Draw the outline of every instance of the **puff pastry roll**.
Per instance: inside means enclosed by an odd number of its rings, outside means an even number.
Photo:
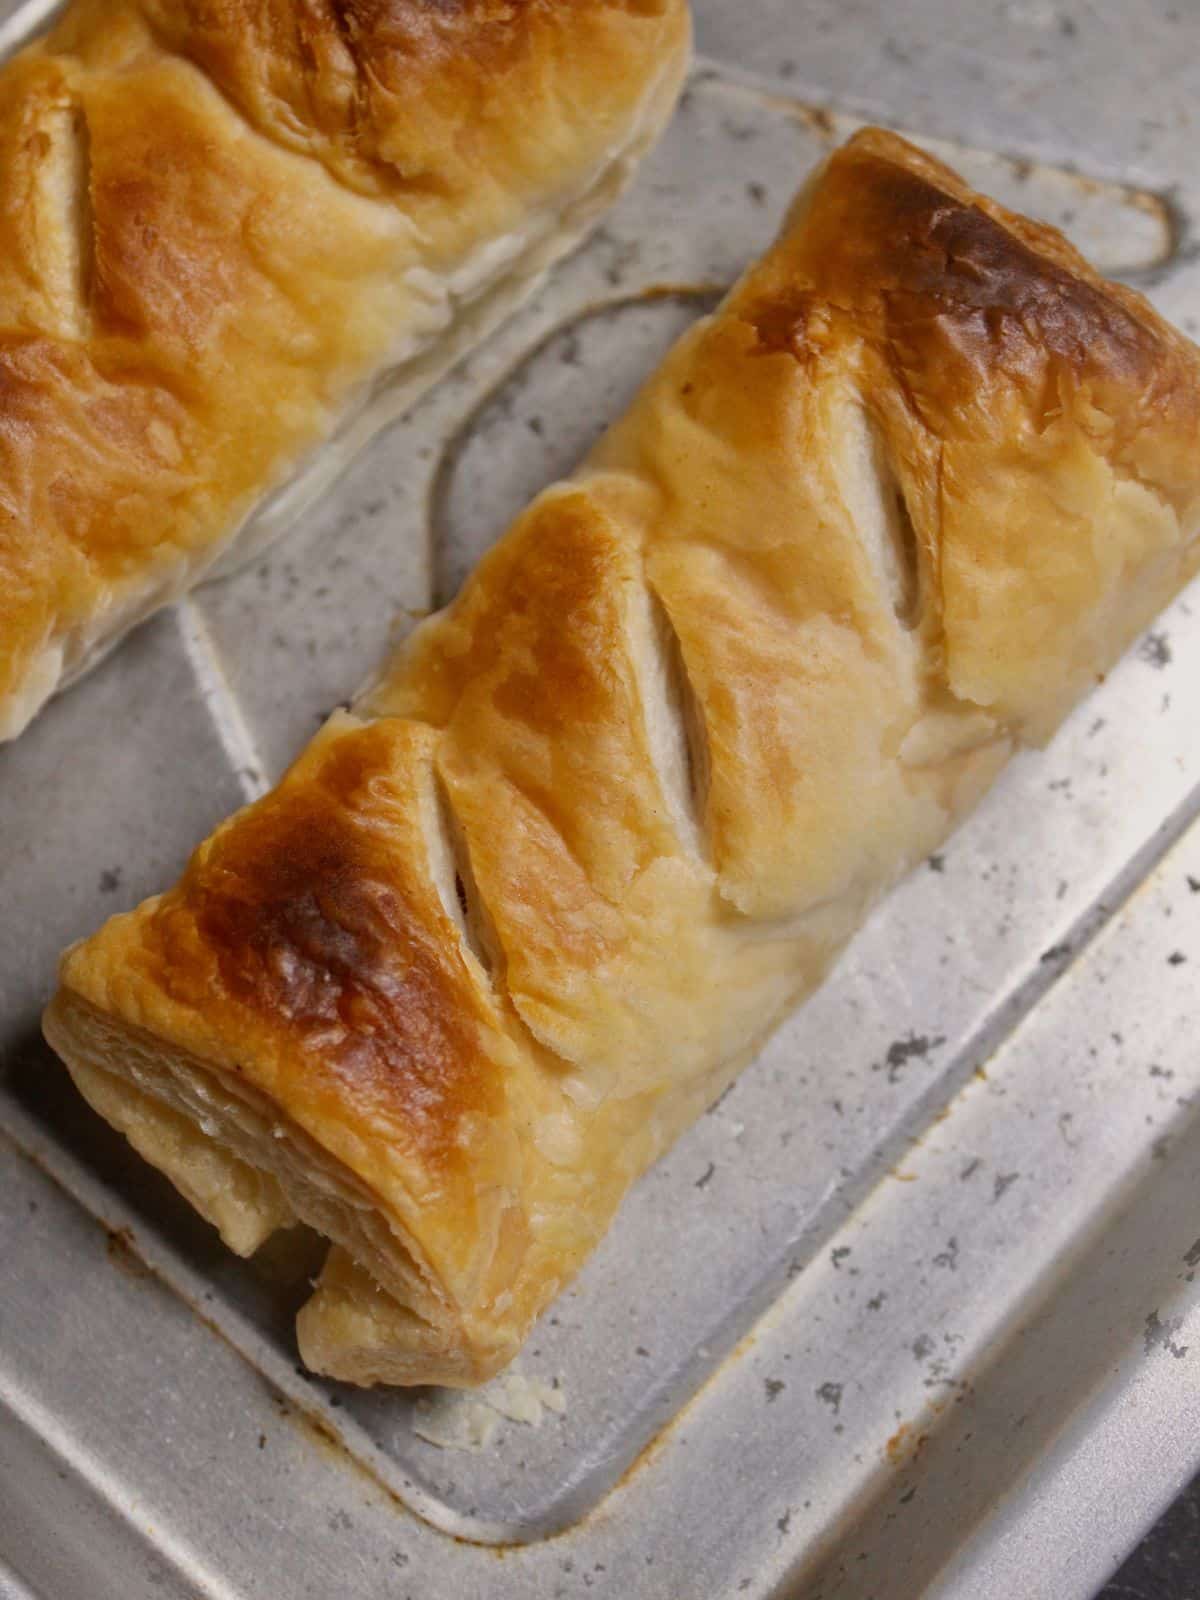
[[[300,1350],[310,1367],[356,1382],[472,1384],[497,1370],[597,1241],[630,1183],[728,1083],[785,1014],[816,987],[875,901],[946,836],[1021,744],[1039,742],[1200,564],[1200,354],[1130,290],[1104,283],[1057,233],[1004,211],[897,137],[867,130],[835,154],[798,201],[776,246],[680,344],[576,475],[539,497],[481,564],[452,607],[421,625],[351,712],[334,715],[275,791],[241,812],[198,849],[179,884],[66,953],[45,1029],[85,1095],[244,1252],[293,1215],[332,1241],[324,1273],[299,1319]]]
[[[550,263],[577,242],[617,193],[673,108],[690,43],[685,0],[75,0],[48,37],[0,68],[0,740],[16,736],[56,688],[75,678],[139,618],[261,549],[383,420],[406,406],[525,295]]]

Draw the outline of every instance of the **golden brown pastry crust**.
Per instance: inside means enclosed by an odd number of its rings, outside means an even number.
[[[179,885],[68,952],[46,1030],[68,1062],[122,1076],[172,1107],[214,1085],[247,1108],[225,1107],[214,1141],[279,1184],[290,1208],[328,1232],[336,1248],[298,1327],[309,1364],[357,1382],[477,1381],[503,1363],[606,1226],[627,1185],[738,1071],[789,1008],[811,992],[878,896],[947,834],[1021,743],[1039,739],[1200,563],[1199,354],[1131,293],[1102,283],[1057,234],[1005,213],[895,136],[868,130],[838,152],[800,198],[777,246],[686,336],[573,479],[541,495],[482,563],[453,606],[417,629],[354,711],[330,721],[276,792],[238,815],[197,852]],[[190,1174],[165,1121],[153,1158],[185,1186]],[[226,1230],[255,1236],[245,1206]]]
[[[76,0],[48,37],[0,69],[0,739],[16,734],[50,694],[141,615],[179,594],[222,558],[251,510],[360,404],[381,372],[397,382],[412,368],[413,396],[466,339],[480,336],[586,228],[668,116],[687,56],[686,0],[338,0]]]

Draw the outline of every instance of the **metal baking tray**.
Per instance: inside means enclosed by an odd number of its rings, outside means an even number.
[[[533,1332],[516,1385],[494,1384],[483,1399],[349,1390],[299,1369],[290,1324],[315,1263],[310,1240],[292,1233],[243,1264],[85,1108],[37,1034],[59,947],[173,878],[196,840],[275,776],[408,619],[444,599],[521,503],[575,460],[680,331],[766,242],[806,169],[863,118],[900,126],[1005,200],[1061,223],[1105,269],[1141,286],[1188,331],[1200,317],[1192,111],[1200,101],[1200,10],[1143,5],[1133,43],[1121,0],[1063,10],[1039,0],[980,7],[827,0],[697,0],[699,58],[677,121],[628,198],[531,305],[360,457],[284,546],[147,625],[0,756],[0,1600],[340,1597],[754,1597],[1087,1597],[1200,1463],[1200,1153],[1197,973],[1200,968],[1200,596],[1183,596],[1042,755],[1021,758],[953,843],[893,895],[822,991],[631,1196],[603,1247]],[[46,11],[14,15],[9,45]]]

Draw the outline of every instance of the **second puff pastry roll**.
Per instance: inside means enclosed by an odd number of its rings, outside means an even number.
[[[681,343],[574,477],[542,495],[487,557],[452,607],[417,630],[352,713],[334,715],[276,790],[235,817],[197,851],[180,883],[67,953],[45,1029],[84,1093],[243,1252],[295,1216],[333,1241],[323,1276],[298,1321],[308,1365],[351,1382],[474,1384],[502,1366],[608,1225],[625,1189],[734,1076],[787,1011],[815,988],[876,899],[943,839],[1022,743],[1039,742],[1200,564],[1200,354],[1129,290],[1104,283],[1056,233],[1006,212],[895,136],[867,130],[836,154],[799,199],[777,245]]]
[[[672,113],[689,54],[687,0],[71,0],[48,35],[0,66],[0,742],[18,735],[52,694],[84,673],[141,618],[263,549],[388,417],[400,413],[519,303],[613,202]]]

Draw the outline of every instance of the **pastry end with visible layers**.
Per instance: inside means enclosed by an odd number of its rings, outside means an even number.
[[[483,561],[454,604],[416,629],[351,712],[333,717],[275,791],[237,815],[197,851],[179,884],[67,952],[45,1029],[87,1097],[244,1252],[292,1215],[321,1230],[333,1246],[298,1333],[309,1366],[355,1382],[472,1384],[500,1368],[607,1227],[627,1186],[730,1081],[787,1012],[813,990],[881,894],[944,839],[1020,745],[1039,743],[1200,564],[1200,354],[1130,291],[1103,282],[1059,235],[999,208],[899,138],[867,130],[835,154],[799,198],[776,246],[675,349],[574,477],[542,494]]]
[[[400,412],[529,293],[549,265],[578,242],[620,191],[672,112],[689,53],[687,0],[227,0],[73,0],[48,36],[0,67],[0,740],[15,737],[53,693],[86,670],[136,622],[202,580],[251,558],[297,514],[383,421]]]

